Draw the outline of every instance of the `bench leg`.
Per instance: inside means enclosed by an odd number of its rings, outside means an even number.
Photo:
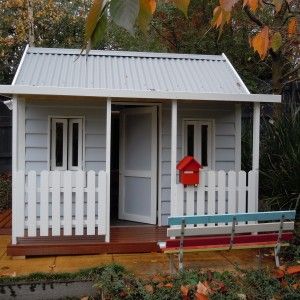
[[[274,254],[276,267],[280,267],[279,253],[280,251],[281,245],[279,244],[277,244],[274,249]]]
[[[174,254],[168,254],[169,264],[169,270],[170,274],[174,274]]]

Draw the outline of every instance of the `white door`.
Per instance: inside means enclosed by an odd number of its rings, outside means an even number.
[[[120,128],[120,170],[119,203],[119,219],[139,222],[151,224],[156,224],[157,198],[157,107],[144,107],[140,108],[131,108],[121,111]]]

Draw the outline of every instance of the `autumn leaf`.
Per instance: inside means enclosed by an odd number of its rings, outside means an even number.
[[[271,47],[275,53],[276,52],[280,49],[280,48],[282,44],[282,37],[280,33],[278,32],[277,32],[273,35],[271,43]]]
[[[110,5],[110,14],[113,21],[119,26],[124,28],[132,34],[134,30],[133,30],[136,19],[139,13],[140,6],[139,0],[111,0]]]
[[[275,10],[277,13],[281,10],[283,2],[283,0],[273,0],[273,5],[275,6]]]
[[[188,9],[190,2],[190,0],[172,0],[172,1],[177,8],[183,12],[186,17],[187,17],[188,13]]]
[[[269,48],[269,30],[268,26],[264,26],[262,30],[255,35],[251,40],[251,45],[255,51],[257,51],[260,56],[261,59],[263,60],[266,56],[268,52]]]
[[[290,19],[288,25],[288,29],[287,27],[288,34],[289,36],[293,35],[297,33],[297,21],[296,17],[294,17]]]
[[[300,273],[300,265],[294,265],[296,266],[291,266],[287,268],[286,273],[292,275],[290,274],[295,274]]]
[[[212,25],[213,27],[223,29],[224,25],[230,21],[231,13],[228,11],[224,10],[221,6],[217,6],[214,10],[213,14]]]
[[[189,300],[189,295],[188,297],[189,289],[189,285],[181,285],[180,289],[181,291],[181,293],[183,300]]]
[[[156,9],[156,0],[139,0],[140,2],[140,8],[137,20],[137,23],[140,29],[144,32],[146,32],[147,31],[153,15]]]
[[[93,33],[102,14],[104,9],[105,5],[103,0],[94,0],[94,1],[88,13],[85,25],[85,40],[86,42],[91,38]]]
[[[236,4],[237,0],[220,0],[220,5],[225,11],[230,12],[231,12],[234,5]]]
[[[260,0],[244,0],[243,5],[243,7],[247,5],[253,12],[256,12],[257,8],[258,9],[260,2]]]

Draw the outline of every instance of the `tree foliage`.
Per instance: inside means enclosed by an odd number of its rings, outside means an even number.
[[[78,48],[83,44],[84,28],[84,22],[88,8],[89,8],[91,1],[73,0],[75,1],[61,0],[52,0],[48,1],[40,0],[32,0],[33,15],[35,42],[35,46],[54,47],[63,47]],[[10,83],[15,72],[24,48],[29,39],[28,35],[29,31],[28,14],[27,0],[0,0],[0,7],[0,83]]]
[[[258,53],[261,59],[271,58],[272,63],[273,91],[279,93],[286,82],[289,82],[297,78],[299,50],[298,22],[299,14],[298,0],[222,0],[216,1],[212,0],[206,2],[208,6],[213,5],[213,9],[212,14],[207,21],[211,28],[217,28],[221,34],[227,25],[231,27],[236,32],[242,28],[247,28],[248,32],[250,46]],[[100,0],[95,0],[88,15],[86,25],[86,42],[90,41],[86,46],[88,51],[98,40],[93,39],[95,33],[100,26],[104,18],[111,17],[112,21],[118,25],[132,32],[134,28],[138,28],[144,32],[148,31],[153,15],[155,20],[159,4],[164,3],[177,7],[186,18],[185,22],[191,22],[191,17],[193,13],[192,1],[188,0],[132,0],[128,1],[114,0],[107,0],[99,12],[96,4]],[[240,16],[242,12],[247,17],[242,20]],[[105,34],[98,34],[99,39],[103,39]],[[94,31],[90,32],[90,27],[94,27]],[[113,13],[109,13],[112,9]]]

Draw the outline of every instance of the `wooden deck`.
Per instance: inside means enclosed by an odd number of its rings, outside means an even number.
[[[11,256],[31,256],[66,255],[96,254],[105,253],[112,254],[123,253],[143,253],[158,252],[157,242],[166,240],[167,227],[150,226],[147,225],[143,226],[121,226],[111,227],[111,243],[105,243],[103,236],[76,236],[74,235],[67,237],[60,236],[56,237],[30,237],[18,238],[17,245],[9,244],[7,248],[7,254]]]
[[[0,213],[0,235],[11,235],[12,229],[12,216],[11,209],[9,209]]]

